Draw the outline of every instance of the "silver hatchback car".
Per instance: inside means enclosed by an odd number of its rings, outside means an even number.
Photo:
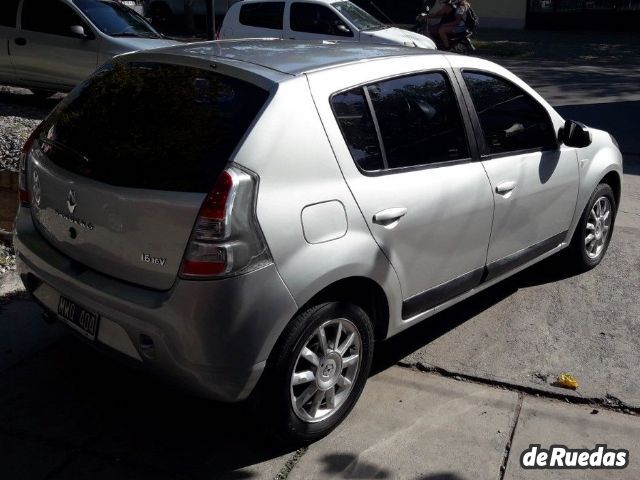
[[[15,240],[20,273],[26,286],[50,317],[65,323],[87,342],[128,359],[218,401],[259,399],[273,430],[290,439],[309,442],[326,434],[346,417],[359,397],[369,374],[375,341],[389,337],[543,259],[566,249],[567,268],[590,269],[601,261],[609,245],[621,192],[622,158],[614,139],[607,133],[564,120],[538,94],[507,70],[485,60],[393,46],[254,40],[194,44],[119,56],[72,92],[39,127],[24,148],[21,169],[21,200]]]

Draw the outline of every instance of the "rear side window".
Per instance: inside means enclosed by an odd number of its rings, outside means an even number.
[[[15,28],[16,24],[17,11],[19,0],[0,0],[0,26],[3,26]]]
[[[45,152],[54,163],[77,174],[112,185],[124,187],[187,192],[207,192],[210,188],[268,97],[266,91],[243,81],[196,68],[152,63],[114,64],[105,68],[69,95],[45,122]]]
[[[554,127],[545,108],[537,101],[514,84],[506,80],[487,73],[465,71],[463,75],[470,93],[482,127],[488,154],[496,154],[534,149],[546,149],[557,148],[557,141]]]
[[[62,36],[74,36],[71,32],[71,27],[79,25],[85,27],[85,31],[88,31],[85,23],[77,13],[68,6],[57,0],[25,0],[22,10],[21,23],[23,29],[26,30]]]
[[[373,84],[333,96],[332,101],[334,112],[355,162],[365,171],[411,167],[465,159],[469,157],[465,130],[456,97],[447,77],[443,73],[435,72],[401,77]],[[372,111],[367,107],[367,95],[371,101]]]
[[[380,146],[370,111],[367,105],[363,88],[358,88],[353,90],[335,95],[332,100],[334,112],[344,136],[351,154],[355,162],[362,170],[369,171],[383,170],[383,163]]]
[[[296,31],[315,34],[348,37],[352,37],[353,34],[335,12],[331,10],[326,6],[308,3],[292,3],[290,13],[290,22],[291,30]]]
[[[284,2],[265,2],[263,3],[250,3],[241,5],[239,20],[241,24],[247,26],[279,30],[283,29]]]

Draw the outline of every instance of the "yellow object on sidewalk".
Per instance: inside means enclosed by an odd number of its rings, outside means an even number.
[[[577,389],[579,385],[576,379],[569,373],[561,373],[558,377],[557,382],[556,380],[555,385],[565,388],[575,390]]]

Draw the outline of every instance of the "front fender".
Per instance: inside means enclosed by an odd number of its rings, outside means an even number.
[[[572,237],[590,198],[597,185],[601,183],[604,177],[614,171],[622,185],[623,165],[622,155],[610,135],[605,131],[594,129],[590,129],[592,136],[592,142],[590,146],[577,150],[579,173],[579,189],[576,209],[572,223],[570,227],[568,241]]]

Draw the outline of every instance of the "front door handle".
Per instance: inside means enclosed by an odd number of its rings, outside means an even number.
[[[24,46],[27,44],[27,40],[26,39],[22,37],[17,37],[19,38],[15,38],[14,43],[15,41],[15,44],[20,46]]]
[[[373,222],[377,224],[382,225],[386,227],[392,227],[408,212],[407,208],[401,207],[386,209],[375,214],[373,218]]]
[[[515,181],[509,181],[498,184],[495,189],[496,193],[503,195],[505,195],[511,192],[515,189],[517,185]]]

